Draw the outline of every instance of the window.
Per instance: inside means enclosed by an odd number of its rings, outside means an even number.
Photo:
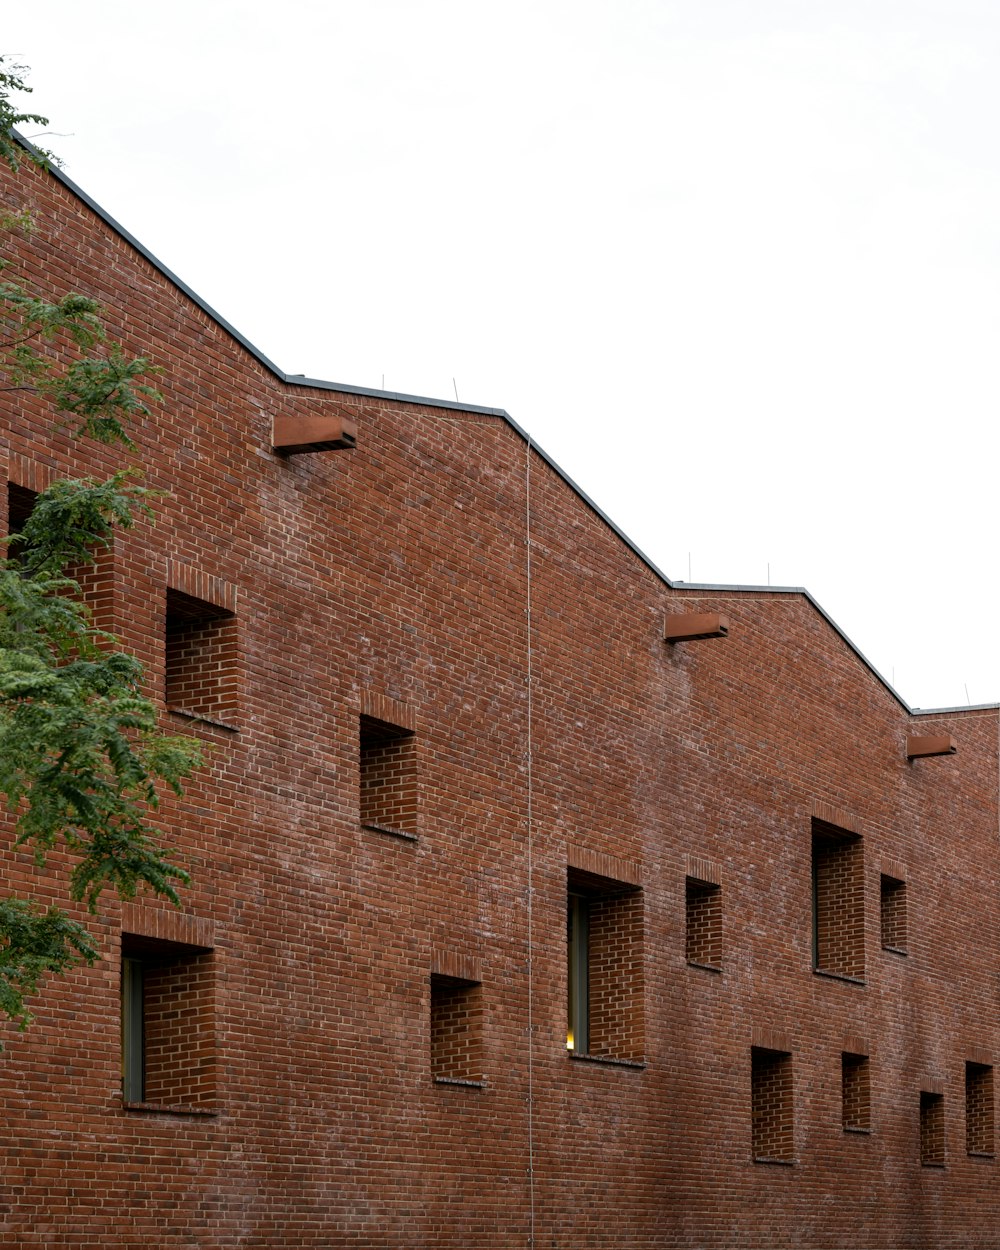
[[[721,888],[718,884],[702,881],[688,876],[686,880],[686,958],[688,962],[699,966],[718,969],[722,963],[722,899]]]
[[[123,1097],[126,1104],[151,1104],[156,1106],[203,1109],[215,1099],[215,1085],[213,952],[173,942],[122,934],[121,1023]]]
[[[787,1163],[793,1162],[793,1104],[792,1059],[791,1053],[753,1047],[751,1053],[752,1154],[755,1161]]]
[[[994,1098],[992,1066],[968,1061],[965,1066],[966,1130],[966,1148],[968,1154],[992,1156],[994,1152]]]
[[[920,1092],[920,1163],[925,1166],[944,1166],[945,1160],[944,1135],[944,1099],[941,1093],[925,1091]]]
[[[231,726],[236,719],[238,706],[238,653],[237,620],[233,612],[174,589],[168,589],[166,607],[165,662],[166,672],[165,700],[170,710]]]
[[[360,718],[360,820],[365,827],[406,837],[415,837],[417,832],[416,739],[412,731],[363,714]]]
[[[9,482],[7,489],[8,503],[8,524],[7,531],[9,535],[20,533],[31,514],[38,496],[36,492]],[[11,553],[16,553],[18,544],[10,548]]]
[[[481,1084],[483,1079],[482,1026],[482,988],[479,982],[435,973],[431,978],[431,1065],[433,1078],[442,1083]]]
[[[880,874],[880,900],[881,944],[884,949],[905,954],[907,945],[906,881],[884,874]]]
[[[862,979],[864,975],[864,912],[863,843],[860,837],[814,818],[812,824],[813,958],[815,970],[851,979]]]
[[[864,1132],[871,1131],[869,1056],[842,1052],[842,1125],[845,1131]]]
[[[642,891],[635,886],[571,868],[568,872],[567,913],[567,1049],[574,1054],[641,1063],[644,1050],[643,1013],[643,922]]]

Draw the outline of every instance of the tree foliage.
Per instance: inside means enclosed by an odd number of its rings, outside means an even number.
[[[94,913],[106,887],[127,899],[143,888],[178,904],[177,887],[189,877],[162,847],[163,833],[151,824],[162,786],[180,794],[183,781],[201,762],[197,741],[158,732],[156,706],[143,694],[144,672],[138,661],[95,625],[76,578],[119,530],[150,514],[149,492],[137,483],[135,470],[122,470],[107,480],[58,481],[41,493],[20,531],[9,538],[6,558],[0,559],[0,799],[11,813],[16,847],[30,850],[40,868],[54,850],[69,852],[68,899]],[[41,398],[75,436],[133,448],[128,426],[161,397],[147,380],[154,371],[146,357],[132,358],[107,339],[98,302],[78,293],[55,298],[28,289],[10,277],[11,262],[0,258],[0,394],[30,393]],[[8,895],[0,898],[0,1011],[23,1029],[32,1019],[26,1000],[37,993],[42,976],[96,960],[99,950],[86,927],[59,908]],[[20,142],[13,129],[20,123],[48,124],[42,116],[17,110],[10,94],[27,90],[22,68],[0,57],[0,159],[16,174],[25,159],[45,167],[52,157]],[[8,237],[32,229],[30,215],[20,212],[3,217],[0,226]]]

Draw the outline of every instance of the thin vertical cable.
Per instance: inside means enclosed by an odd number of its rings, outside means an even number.
[[[527,1072],[528,1169],[529,1213],[529,1250],[535,1247],[534,1115],[533,1096],[533,1062],[534,1040],[533,1017],[533,741],[532,737],[533,693],[531,515],[530,473],[532,449],[530,435],[526,443],[525,482],[526,605],[526,726],[527,748],[526,772],[527,790],[527,837],[526,842],[527,864],[527,1025],[528,1039]]]

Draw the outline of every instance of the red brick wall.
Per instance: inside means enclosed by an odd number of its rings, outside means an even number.
[[[189,1115],[123,1109],[118,1011],[120,906],[108,898],[94,922],[105,958],[48,987],[27,1035],[3,1027],[0,1216],[5,1242],[17,1247],[304,1248],[652,1247],[995,1250],[1000,1211],[995,1162],[967,1155],[964,1116],[943,1118],[944,1169],[920,1168],[919,1090],[941,1088],[947,1108],[965,1105],[965,1059],[992,1064],[996,1044],[997,710],[910,715],[803,595],[666,586],[500,416],[280,382],[57,181],[29,170],[21,181],[0,173],[0,200],[33,206],[40,228],[19,243],[16,276],[101,298],[113,333],[163,364],[164,405],[136,431],[149,487],[166,490],[157,521],[119,536],[113,564],[113,616],[126,644],[147,664],[152,694],[164,697],[166,588],[236,611],[240,720],[230,729],[162,711],[163,726],[204,738],[210,761],[182,800],[165,798],[156,821],[193,873],[185,918],[214,922],[216,1103]],[[574,1061],[566,1052],[566,869],[575,859],[642,892],[614,905],[642,910],[640,968],[621,968],[632,1006],[601,1046],[642,1056],[642,1066]],[[863,982],[818,976],[813,969],[813,820],[854,834],[854,913],[863,923]],[[479,964],[483,1089],[432,1080],[428,971],[436,949],[474,953]],[[385,838],[359,820],[359,715],[407,728],[419,752],[412,838]],[[29,395],[1,396],[0,469],[13,482],[111,472],[129,457],[74,443]],[[794,1164],[771,1168],[754,1162],[751,1047],[793,1053]],[[686,882],[692,860],[718,865],[725,892],[725,958],[720,972],[687,963]],[[280,458],[269,453],[273,415],[320,412],[357,420],[357,450]],[[907,954],[881,949],[880,875],[888,862],[907,866]],[[871,1133],[843,1132],[842,1054],[860,1052],[870,1055]],[[61,861],[38,873],[4,831],[3,884],[66,905]],[[729,637],[664,645],[666,612],[724,612]],[[953,734],[957,755],[907,761],[907,732]],[[238,588],[235,609],[209,586]]]

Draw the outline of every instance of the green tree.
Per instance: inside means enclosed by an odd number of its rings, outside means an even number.
[[[129,529],[140,516],[150,516],[149,493],[137,483],[135,470],[123,470],[107,480],[58,481],[40,495],[20,532],[9,538],[6,558],[0,559],[0,796],[11,814],[16,847],[31,850],[40,868],[56,847],[70,852],[68,898],[93,913],[106,887],[127,899],[143,888],[178,903],[177,887],[189,877],[162,846],[162,833],[151,824],[162,785],[179,794],[183,781],[201,762],[197,741],[158,732],[156,707],[145,695],[142,665],[95,625],[74,575],[110,543],[115,528]],[[26,391],[40,398],[75,436],[133,448],[128,424],[161,398],[147,380],[155,371],[146,358],[131,358],[107,339],[97,301],[76,293],[52,299],[11,279],[11,262],[0,257],[0,396]],[[32,1019],[26,1000],[37,993],[42,976],[96,960],[99,951],[87,927],[61,909],[0,892],[0,1011],[23,1029]],[[25,161],[46,167],[52,155],[19,142],[14,130],[20,124],[47,125],[42,116],[17,110],[11,95],[27,91],[22,68],[0,55],[0,158],[16,175]],[[0,217],[4,241],[33,228],[29,214],[22,212]]]

